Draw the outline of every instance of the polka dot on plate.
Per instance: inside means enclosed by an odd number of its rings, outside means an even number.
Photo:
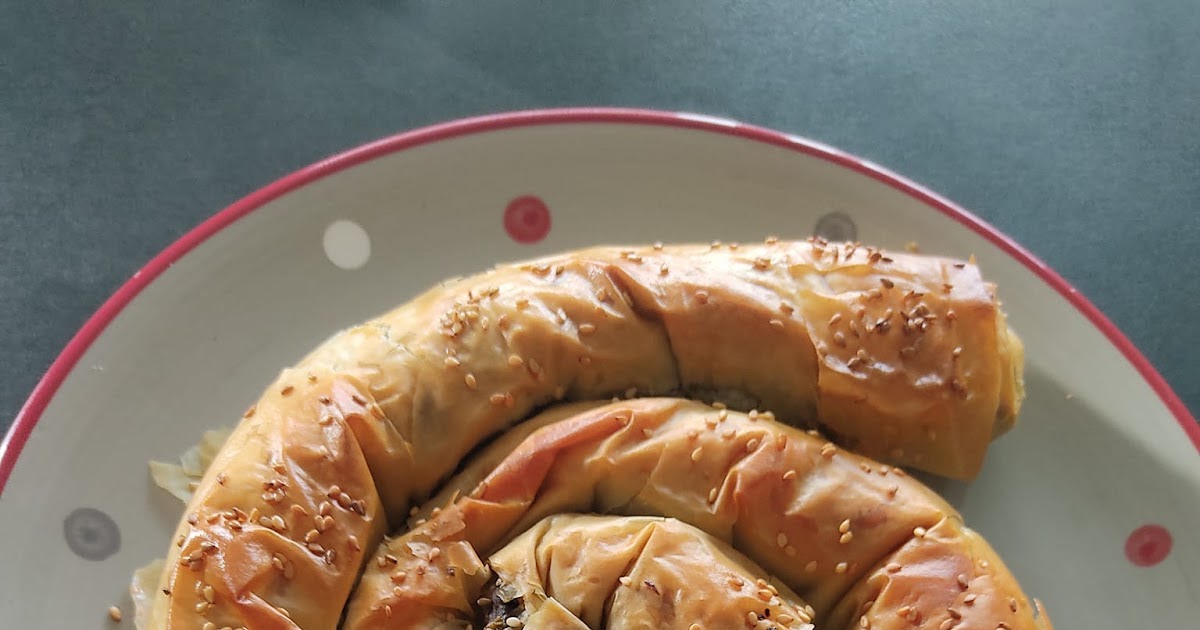
[[[503,216],[503,222],[505,230],[514,241],[525,244],[537,243],[545,238],[551,229],[551,215],[549,209],[542,200],[535,196],[525,195],[514,199],[508,203]]]
[[[328,259],[336,266],[342,269],[351,270],[360,268],[366,264],[370,257],[371,251],[370,237],[364,228],[357,223],[349,220],[338,220],[331,223],[326,227],[323,237],[323,248]]]
[[[1165,527],[1155,524],[1148,524],[1135,529],[1128,537],[1125,544],[1125,553],[1130,562],[1137,566],[1144,567],[1154,566],[1162,562],[1169,554],[1172,548],[1173,542],[1171,534]]]
[[[72,511],[63,522],[63,536],[70,550],[83,559],[95,561],[104,560],[118,551],[121,545],[120,531],[114,520],[104,512],[95,508],[83,507]]]
[[[858,235],[856,225],[851,217],[841,212],[833,212],[820,217],[814,228],[814,235],[824,238],[830,241],[854,241]]]

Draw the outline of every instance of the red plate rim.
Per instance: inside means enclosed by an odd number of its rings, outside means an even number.
[[[1160,374],[1121,331],[1106,316],[1066,280],[1021,245],[960,206],[926,188],[876,164],[815,141],[725,119],[697,114],[638,109],[608,108],[567,108],[508,112],[458,120],[407,131],[351,149],[302,168],[246,196],[199,224],[156,255],[108,298],[69,341],[34,388],[0,446],[0,491],[1,495],[24,446],[49,402],[91,344],[136,296],[170,266],[207,239],[258,208],[298,188],[351,167],[382,156],[439,141],[474,134],[533,126],[586,123],[643,125],[697,130],[735,137],[789,149],[830,162],[872,178],[929,205],[990,241],[1022,264],[1057,291],[1108,338],[1150,385],[1200,452],[1200,425]]]

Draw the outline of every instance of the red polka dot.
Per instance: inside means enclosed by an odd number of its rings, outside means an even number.
[[[505,229],[511,238],[517,242],[527,244],[537,243],[546,237],[551,227],[551,218],[550,211],[542,200],[535,196],[528,195],[514,198],[506,207],[503,220]]]
[[[1146,567],[1157,565],[1169,555],[1173,544],[1172,536],[1168,530],[1160,525],[1154,524],[1148,524],[1134,530],[1129,536],[1125,544],[1125,553],[1130,562],[1137,566]]]

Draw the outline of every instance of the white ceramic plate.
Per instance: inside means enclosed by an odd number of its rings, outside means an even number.
[[[1059,628],[1195,628],[1200,599],[1200,429],[1165,383],[1117,330],[1058,276],[1006,238],[951,203],[881,168],[806,140],[709,117],[639,111],[571,110],[518,113],[458,122],[396,136],[316,164],[263,189],[218,214],[163,252],[118,291],[80,331],[35,390],[0,450],[0,608],[6,628],[104,628],[111,603],[130,611],[125,587],[132,569],[163,553],[181,507],[149,482],[146,460],[172,458],[194,443],[205,429],[233,423],[274,374],[337,329],[390,308],[446,276],[481,270],[496,262],[591,244],[662,241],[757,240],[768,234],[802,238],[815,231],[899,249],[916,240],[924,251],[978,257],[986,275],[998,282],[1013,324],[1027,344],[1029,398],[1019,427],[993,445],[983,475],[971,484],[938,484],[1008,561],[1028,592],[1044,600]]]

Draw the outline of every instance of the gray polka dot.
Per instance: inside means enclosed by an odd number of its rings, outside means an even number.
[[[830,241],[856,241],[857,233],[856,225],[848,215],[840,212],[833,212],[823,216],[818,220],[814,229],[814,234]]]
[[[119,550],[121,541],[120,532],[116,523],[105,513],[97,509],[85,507],[72,511],[65,520],[63,526],[63,534],[68,547],[77,555],[88,560],[97,561],[106,559]]]

